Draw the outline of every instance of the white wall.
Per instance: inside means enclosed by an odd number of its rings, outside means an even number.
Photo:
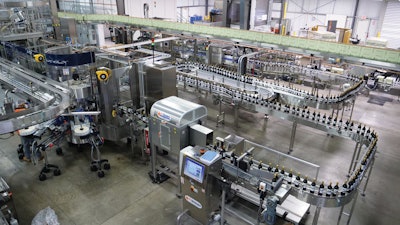
[[[146,2],[149,6],[149,18],[157,17],[160,18],[166,18],[174,20],[176,20],[176,7],[177,5],[175,0],[126,0],[125,3],[125,13],[130,16],[144,18],[144,13],[143,6]]]
[[[338,15],[338,18],[347,18],[344,23],[344,27],[338,26],[340,28],[351,28],[353,18],[354,10],[356,6],[356,0],[334,0],[336,1],[328,0],[288,0],[288,6],[286,18],[291,19],[292,31],[298,32],[301,28],[307,27],[309,28],[318,25],[326,25],[328,18],[326,15]],[[377,35],[383,20],[382,13],[382,8],[386,8],[386,2],[382,0],[360,0],[358,10],[354,31],[355,35],[354,36],[358,34],[364,41],[367,36],[371,37]],[[276,16],[280,13],[275,12]]]
[[[177,18],[180,22],[182,18],[182,22],[189,22],[189,18],[196,15],[197,16],[202,16],[204,19],[205,13],[205,0],[177,0],[176,5],[177,3],[177,10],[176,8]],[[208,12],[210,12],[210,10],[214,8],[214,5],[215,1],[213,0],[209,0],[208,3]]]
[[[385,11],[384,22],[383,20],[381,36],[384,39],[388,40],[388,42],[387,47],[396,49],[400,50],[400,14],[400,1],[394,1],[388,3],[387,8]]]

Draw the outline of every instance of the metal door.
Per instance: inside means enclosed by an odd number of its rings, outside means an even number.
[[[170,150],[170,128],[167,126],[163,124],[160,124],[160,144],[162,148],[166,150]]]

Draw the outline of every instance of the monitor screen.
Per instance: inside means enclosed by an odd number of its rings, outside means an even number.
[[[195,180],[200,183],[203,183],[204,174],[205,170],[205,166],[195,161],[188,157],[186,159],[184,170],[184,174]]]

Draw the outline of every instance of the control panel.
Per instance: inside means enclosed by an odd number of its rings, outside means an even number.
[[[219,175],[222,168],[222,163],[220,154],[216,151],[201,147],[195,146],[192,150],[192,154],[184,154],[183,157],[181,171],[181,186],[183,201],[183,209],[189,209],[189,214],[195,219],[203,224],[208,224],[212,212],[219,209],[219,197],[221,188],[219,187],[217,178]]]

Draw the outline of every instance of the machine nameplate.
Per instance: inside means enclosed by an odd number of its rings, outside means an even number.
[[[196,207],[200,209],[202,208],[202,204],[193,198],[187,195],[185,195],[185,200]]]
[[[160,110],[157,114],[157,116],[161,119],[165,120],[166,121],[171,121],[171,117],[167,114],[163,112],[160,112]]]

